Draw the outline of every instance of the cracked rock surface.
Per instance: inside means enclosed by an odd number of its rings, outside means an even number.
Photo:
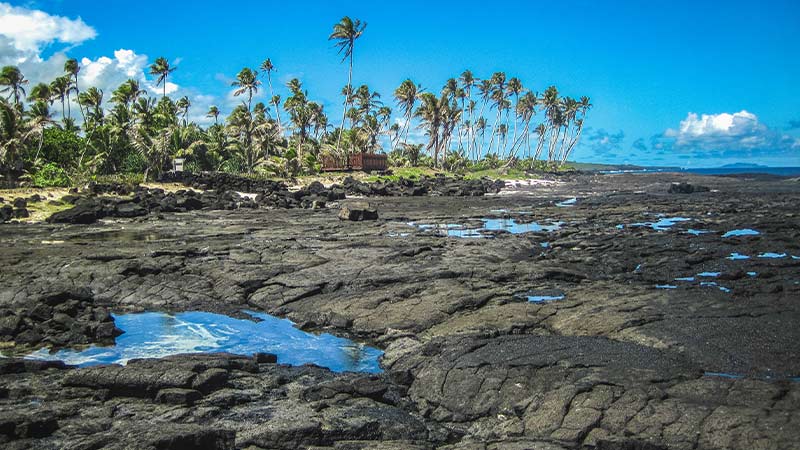
[[[337,208],[205,210],[106,220],[90,225],[0,224],[0,351],[11,357],[37,348],[109,343],[118,334],[108,313],[208,311],[244,318],[245,308],[288,318],[304,329],[333,332],[383,348],[383,374],[343,374],[312,366],[287,367],[267,356],[189,355],[131,361],[127,365],[80,368],[9,358],[0,359],[0,445],[4,448],[503,449],[793,449],[800,438],[800,340],[800,184],[796,179],[694,176],[663,174],[551,176],[545,184],[511,184],[498,194],[477,197],[373,196],[368,201],[380,214],[375,221],[339,221]],[[513,234],[488,224],[510,225],[559,223],[555,230]],[[480,237],[447,237],[452,230],[474,229]],[[723,237],[728,231],[754,229],[757,235]],[[675,191],[672,182],[710,188]],[[564,299],[527,301],[539,292]],[[662,220],[687,218],[662,227]],[[575,197],[572,207],[556,204]]]

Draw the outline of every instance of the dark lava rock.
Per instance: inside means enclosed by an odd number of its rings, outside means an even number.
[[[354,202],[342,206],[338,215],[340,220],[358,221],[373,220],[378,220],[378,212],[366,202]]]
[[[103,205],[99,200],[91,198],[86,198],[77,201],[73,208],[55,213],[46,219],[49,223],[89,224],[93,223],[104,216],[104,210]]]
[[[138,204],[131,202],[127,202],[125,203],[121,203],[116,206],[115,213],[114,215],[117,217],[121,217],[126,218],[144,216],[149,212],[147,210]]]
[[[22,209],[27,207],[27,200],[23,198],[19,197],[21,198],[17,198],[13,201],[13,205],[15,208]]]
[[[30,217],[30,214],[27,208],[18,208],[14,210],[14,217],[18,219]]]
[[[708,192],[710,189],[705,186],[695,185],[684,182],[678,183],[672,183],[669,188],[668,193],[673,194],[688,194],[704,192]]]
[[[44,345],[55,347],[92,343],[109,344],[114,343],[114,338],[123,333],[115,325],[109,312],[105,307],[96,305],[91,292],[87,289],[71,289],[35,297],[22,299],[9,303],[0,303],[0,341],[12,341],[18,344],[33,347]]]
[[[173,388],[165,388],[167,389],[162,389],[156,394],[155,401],[159,403],[183,405],[190,406],[202,398],[202,394],[199,391],[191,389]]]
[[[9,205],[5,205],[1,207],[0,208],[0,223],[9,221],[10,220],[14,217],[14,212],[13,208]]]

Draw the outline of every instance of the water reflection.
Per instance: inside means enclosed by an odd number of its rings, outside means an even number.
[[[83,366],[114,363],[124,364],[135,358],[155,358],[184,353],[225,352],[244,355],[250,355],[260,352],[277,354],[279,363],[294,365],[310,363],[325,367],[337,372],[350,371],[377,373],[381,371],[378,360],[383,353],[378,349],[328,334],[313,334],[297,329],[291,321],[263,313],[247,312],[252,316],[262,321],[258,322],[205,312],[187,312],[174,315],[153,312],[149,313],[118,315],[114,317],[117,326],[126,333],[116,338],[116,345],[111,347],[90,347],[84,350],[61,350],[51,355],[45,348],[27,356],[33,359],[63,360],[68,364]]]

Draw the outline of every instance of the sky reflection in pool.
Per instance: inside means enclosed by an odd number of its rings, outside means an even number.
[[[277,354],[279,363],[294,365],[311,363],[328,368],[336,372],[352,371],[376,373],[381,371],[378,360],[383,353],[379,349],[359,344],[350,340],[327,334],[314,334],[305,332],[294,327],[292,322],[263,313],[247,312],[262,322],[257,322],[206,312],[188,312],[171,315],[163,313],[152,312],[114,316],[117,326],[126,332],[116,338],[116,345],[112,347],[90,347],[82,351],[65,349],[51,354],[44,348],[27,357],[33,359],[62,360],[68,364],[83,366],[114,363],[124,364],[135,358],[155,358],[184,353],[225,352],[244,355],[251,355],[258,352]]]
[[[649,227],[657,231],[666,231],[673,226],[679,222],[689,221],[693,219],[682,217],[673,217],[671,218],[662,218],[656,222],[646,222],[636,223],[629,225],[632,227]]]
[[[532,296],[528,296],[527,298],[529,302],[536,303],[543,303],[552,301],[563,300],[565,297],[565,295],[536,295]]]
[[[480,238],[488,236],[481,231],[506,231],[513,234],[517,234],[542,231],[551,232],[559,229],[564,222],[552,222],[549,224],[541,224],[537,222],[519,223],[516,220],[508,218],[498,219],[490,219],[486,218],[481,220],[484,224],[479,228],[470,228],[464,225],[456,224],[419,224],[415,222],[409,222],[408,225],[415,226],[422,230],[433,230],[442,235],[446,235],[451,237],[470,238]]]
[[[737,236],[752,236],[761,234],[757,231],[752,229],[736,229],[738,230],[733,230],[726,233],[721,237],[725,238]]]
[[[735,252],[730,254],[726,259],[733,260],[743,260],[750,259],[750,256],[741,254]]]
[[[577,201],[577,198],[572,198],[568,199],[561,202],[556,203],[557,208],[558,207],[571,207],[575,205]]]
[[[663,285],[655,285],[656,289],[677,289],[678,287],[679,286],[665,284]]]
[[[701,281],[700,286],[709,287],[715,287],[722,291],[728,293],[732,291],[727,287],[718,285],[716,282],[702,282]]]
[[[759,258],[769,258],[776,259],[788,257],[786,253],[780,253],[766,252],[758,255]]]
[[[702,230],[688,229],[686,232],[689,234],[696,236],[698,236],[704,234],[710,233],[710,231],[706,230]]]

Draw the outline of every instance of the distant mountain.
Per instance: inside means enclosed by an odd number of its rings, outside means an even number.
[[[721,166],[720,167],[720,168],[731,169],[739,169],[760,168],[767,168],[770,166],[758,165],[760,164],[746,163],[734,163],[732,164],[728,164]]]

